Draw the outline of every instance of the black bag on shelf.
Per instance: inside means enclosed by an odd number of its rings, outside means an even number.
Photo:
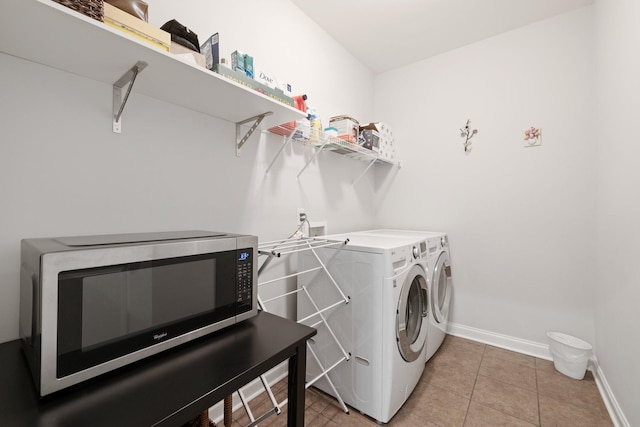
[[[169,21],[162,25],[161,29],[171,34],[171,39],[172,41],[197,52],[200,53],[200,47],[197,34],[196,34],[180,23],[174,19]]]

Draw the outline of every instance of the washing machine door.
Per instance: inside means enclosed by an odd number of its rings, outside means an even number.
[[[432,309],[434,320],[438,323],[446,323],[448,319],[448,315],[452,290],[451,270],[448,253],[444,251],[439,256],[433,273],[432,292],[431,299]]]
[[[404,360],[411,362],[419,358],[426,342],[428,303],[428,298],[427,283],[424,271],[420,266],[414,265],[409,272],[402,286],[398,304],[396,322],[396,332],[398,348]]]

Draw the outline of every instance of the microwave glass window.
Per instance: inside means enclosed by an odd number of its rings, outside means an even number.
[[[238,252],[234,250],[221,252],[92,268],[59,273],[58,283],[57,374],[61,377],[172,338],[235,316],[238,310],[245,309],[237,301]]]
[[[82,335],[81,346],[83,350],[102,343],[133,333],[150,329],[213,310],[216,306],[215,284],[216,280],[216,259],[203,260],[90,276],[82,278]]]

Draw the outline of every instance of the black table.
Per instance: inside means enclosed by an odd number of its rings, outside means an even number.
[[[316,334],[316,329],[261,311],[256,317],[183,346],[146,359],[137,363],[43,398],[39,398],[18,340],[0,344],[0,426],[13,427],[57,427],[102,426],[115,427],[180,426],[265,372],[288,359],[288,426],[304,426],[305,391],[306,341]]]

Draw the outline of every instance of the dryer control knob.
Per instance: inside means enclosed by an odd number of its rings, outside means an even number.
[[[419,257],[419,251],[417,247],[418,246],[413,246],[412,250],[412,254],[415,260],[416,259]]]

